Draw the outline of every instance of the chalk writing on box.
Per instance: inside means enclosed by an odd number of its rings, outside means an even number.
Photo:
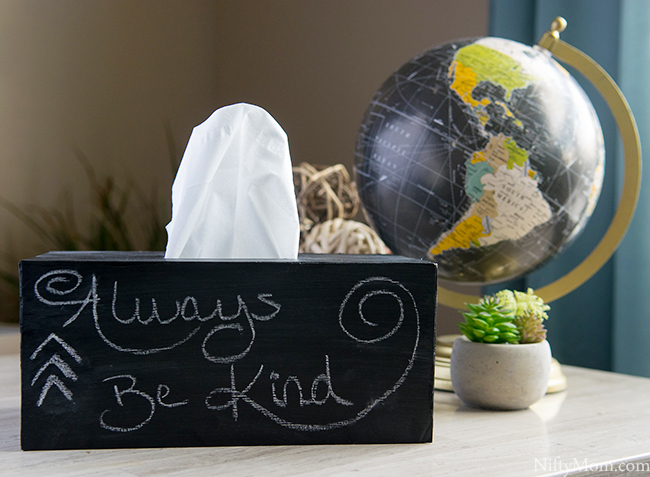
[[[317,308],[319,316],[313,328],[302,326],[315,318],[298,316],[291,297],[265,282],[253,283],[238,291],[236,283],[206,294],[147,288],[141,281],[81,267],[54,268],[35,277],[31,291],[36,302],[52,312],[45,328],[29,350],[29,385],[38,392],[22,396],[31,398],[31,406],[51,417],[65,413],[66,402],[71,410],[81,408],[93,431],[119,435],[137,435],[166,421],[174,422],[190,419],[208,420],[215,415],[220,426],[238,426],[261,419],[294,432],[317,433],[347,427],[366,418],[405,383],[415,363],[421,341],[422,323],[415,297],[403,283],[386,275],[359,278],[338,293],[335,307]],[[190,357],[186,376],[175,363],[179,356]],[[394,354],[388,366],[379,357],[387,351]],[[94,341],[74,330],[82,329],[95,335]],[[101,353],[102,366],[95,366],[99,359],[91,354]],[[382,373],[380,378],[371,378],[372,374]],[[314,313],[302,307],[303,314]]]

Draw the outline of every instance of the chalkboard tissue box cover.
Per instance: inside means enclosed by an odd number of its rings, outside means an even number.
[[[433,388],[436,294],[436,264],[394,256],[305,255],[296,260],[171,260],[152,252],[52,252],[21,262],[21,356],[22,390],[21,443],[23,450],[292,444],[409,443],[433,441]]]

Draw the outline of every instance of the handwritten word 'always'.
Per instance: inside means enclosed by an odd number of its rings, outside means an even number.
[[[220,323],[208,332],[202,343],[203,356],[210,362],[228,364],[242,358],[250,351],[256,336],[254,321],[270,321],[281,311],[281,305],[271,299],[272,295],[268,293],[257,294],[257,301],[274,309],[269,314],[259,315],[251,312],[241,296],[237,295],[237,313],[227,316],[223,311],[222,301],[218,299],[215,308],[209,315],[201,316],[199,312],[199,303],[195,297],[187,296],[182,300],[175,300],[176,313],[168,318],[161,318],[158,308],[158,304],[155,298],[151,298],[151,315],[144,319],[141,314],[141,299],[136,297],[134,301],[134,313],[128,318],[119,317],[117,312],[118,290],[118,281],[114,281],[113,286],[111,313],[115,321],[123,325],[129,325],[136,322],[145,326],[155,321],[161,325],[168,325],[180,318],[185,322],[195,321],[201,323],[181,339],[168,345],[151,348],[137,348],[123,346],[108,338],[101,325],[97,306],[101,300],[98,291],[98,277],[93,273],[88,291],[84,299],[72,300],[65,298],[78,289],[84,279],[77,270],[61,269],[51,271],[41,276],[34,285],[34,292],[37,299],[48,306],[78,306],[77,310],[64,322],[63,327],[70,325],[79,317],[85,308],[90,306],[96,330],[103,341],[117,351],[139,355],[148,355],[175,348],[185,343],[200,331],[203,323],[219,318]],[[210,341],[215,339],[220,332],[234,330],[241,334],[245,331],[240,323],[228,323],[243,315],[249,327],[249,340],[240,352],[224,356],[218,355],[208,350]],[[45,292],[51,296],[46,299]]]

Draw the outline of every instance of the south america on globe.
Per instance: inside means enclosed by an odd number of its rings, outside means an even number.
[[[355,155],[356,178],[360,197],[376,230],[393,253],[437,261],[441,279],[480,284],[500,282],[533,270],[564,249],[580,234],[595,207],[603,181],[605,153],[602,131],[593,106],[575,79],[544,50],[504,39],[489,37],[451,42],[418,55],[389,77],[375,94],[365,114],[357,140]]]

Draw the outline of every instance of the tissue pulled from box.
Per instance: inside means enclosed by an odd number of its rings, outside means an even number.
[[[193,130],[172,187],[172,219],[167,226],[168,240],[164,258],[248,258],[297,259],[300,233],[299,222],[287,135],[270,114],[260,107],[248,104],[236,104],[218,109],[208,119]]]

